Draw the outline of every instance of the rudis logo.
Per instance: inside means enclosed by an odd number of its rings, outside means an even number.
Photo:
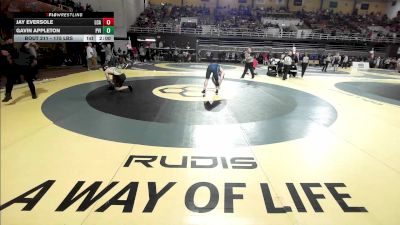
[[[159,97],[168,99],[172,100],[183,101],[204,101],[208,99],[206,98],[212,98],[213,102],[214,101],[222,100],[224,98],[219,95],[214,95],[204,98],[202,93],[201,93],[203,89],[202,85],[192,84],[179,84],[175,85],[171,85],[163,86],[156,88],[153,90],[153,94]],[[208,91],[212,91],[216,89],[213,88],[208,88]],[[211,86],[213,85],[208,85]]]

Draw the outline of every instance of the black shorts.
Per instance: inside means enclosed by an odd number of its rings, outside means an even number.
[[[219,79],[218,73],[217,69],[214,69],[214,70],[210,67],[212,66],[208,66],[206,74],[206,79],[209,79],[211,75],[211,73],[213,74],[213,78],[218,81]]]
[[[126,79],[126,75],[124,74],[120,74],[122,75],[113,75],[113,81],[116,87],[121,87]]]

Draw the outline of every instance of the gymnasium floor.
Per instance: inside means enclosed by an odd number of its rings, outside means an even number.
[[[32,100],[27,86],[16,87],[13,92],[13,101],[1,104],[1,225],[107,224],[168,225],[222,225],[314,225],[400,225],[400,73],[377,70],[345,70],[323,73],[318,69],[310,67],[304,78],[290,78],[286,80],[265,76],[265,69],[259,69],[256,79],[239,79],[243,66],[224,65],[227,73],[220,92],[216,97],[211,81],[205,98],[200,93],[204,79],[206,64],[139,64],[135,70],[124,70],[134,88],[133,93],[117,93],[107,90],[102,71],[83,72],[36,83],[39,99]]]

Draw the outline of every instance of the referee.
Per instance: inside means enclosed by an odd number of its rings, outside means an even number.
[[[301,77],[303,77],[306,70],[308,66],[309,62],[309,58],[307,54],[306,53],[303,57],[301,65],[302,67],[302,72]]]
[[[286,80],[287,79],[287,75],[290,71],[290,70],[292,63],[292,53],[290,50],[286,56],[285,56],[283,60],[284,70],[283,80]]]
[[[250,70],[251,76],[252,74],[252,79],[254,78],[255,72],[254,74],[253,63],[253,57],[249,54],[251,53],[251,49],[249,48],[245,53],[245,67],[242,75],[241,78],[245,78],[244,77],[248,70]]]

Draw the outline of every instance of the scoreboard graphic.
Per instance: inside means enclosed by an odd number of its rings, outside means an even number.
[[[114,13],[112,12],[63,13],[55,12],[51,12],[49,13],[16,13],[14,20],[14,42],[114,42]]]

